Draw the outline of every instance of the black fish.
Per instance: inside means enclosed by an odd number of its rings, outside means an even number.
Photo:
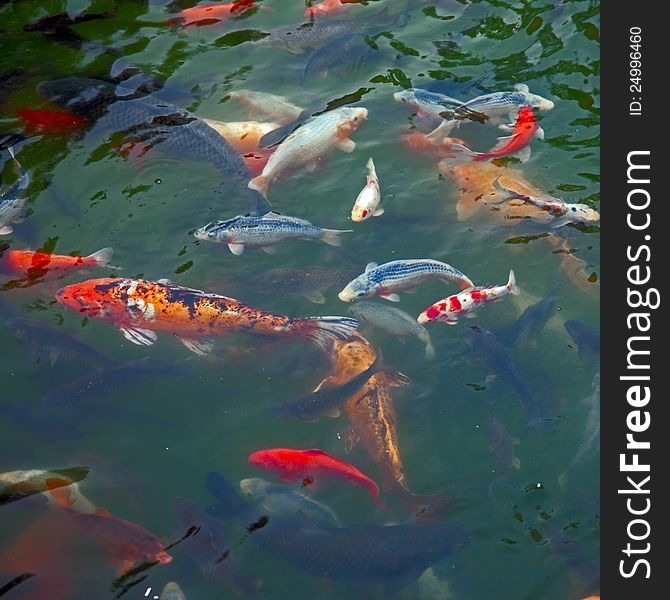
[[[496,336],[507,345],[511,347],[521,343],[525,343],[537,337],[541,332],[549,319],[556,314],[557,301],[555,297],[550,296],[526,308],[514,324],[496,331]]]
[[[106,81],[79,77],[70,77],[62,79],[44,82],[38,86],[39,93],[67,110],[96,124],[96,130],[108,132],[121,132],[151,147],[159,146],[161,150],[178,157],[206,162],[216,167],[232,181],[238,196],[248,201],[252,215],[261,215],[270,211],[270,206],[257,191],[250,190],[247,186],[251,176],[242,158],[225,139],[198,117],[187,111],[123,82],[117,85]]]
[[[477,326],[467,326],[463,332],[465,341],[485,364],[491,374],[495,375],[498,379],[514,391],[520,399],[532,425],[540,425],[545,419],[542,414],[542,410],[533,397],[527,380],[521,369],[514,361],[508,351],[498,340],[492,332]]]
[[[495,477],[489,487],[489,497],[494,501],[495,488],[502,482],[516,469],[520,469],[520,462],[514,451],[515,446],[520,443],[519,439],[510,435],[505,426],[501,421],[493,417],[489,417],[486,421],[486,428],[489,435],[489,451],[494,454],[495,462]]]
[[[569,320],[564,322],[564,327],[574,342],[577,346],[580,358],[584,360],[591,357],[600,357],[600,331],[596,328],[584,322],[575,320]]]
[[[100,369],[111,367],[121,363],[117,360],[103,355],[87,344],[81,341],[76,337],[52,325],[37,320],[20,317],[16,317],[7,320],[7,327],[17,339],[25,344],[29,352],[41,360],[47,361],[53,366],[59,357],[69,362],[74,362],[89,368]]]
[[[178,498],[173,502],[173,510],[183,531],[189,534],[184,543],[184,548],[207,579],[224,581],[230,585],[235,591],[246,595],[255,594],[261,586],[261,582],[250,578],[240,570],[229,555],[230,547],[226,540],[221,522],[207,513],[189,500]]]
[[[469,541],[470,536],[467,530],[457,524],[433,523],[412,523],[388,526],[371,526],[359,528],[340,528],[322,527],[311,521],[286,521],[276,517],[269,517],[244,502],[230,484],[219,474],[210,471],[206,481],[207,487],[220,503],[211,510],[223,517],[235,515],[245,524],[253,540],[296,567],[317,576],[341,580],[384,584],[388,593],[396,592],[420,576],[425,569],[462,549]]]

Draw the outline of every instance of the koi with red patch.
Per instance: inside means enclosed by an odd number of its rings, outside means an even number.
[[[230,3],[210,3],[198,5],[187,9],[182,10],[179,14],[178,22],[185,26],[194,25],[202,25],[224,21],[237,17],[254,8],[258,8],[255,4],[255,0],[237,0]]]
[[[315,478],[326,477],[340,478],[352,484],[366,488],[370,493],[376,505],[382,507],[379,497],[379,488],[376,483],[352,465],[322,451],[317,449],[301,450],[281,448],[275,448],[257,451],[251,454],[248,459],[251,464],[275,473],[284,481],[293,482],[301,479],[304,485],[310,485]]]
[[[359,3],[360,0],[337,0],[322,0],[322,1],[306,9],[304,15],[305,17],[326,16],[338,13],[346,9],[348,3],[349,4]]]
[[[484,153],[475,152],[464,146],[457,144],[452,145],[449,156],[442,161],[447,166],[459,164],[464,162],[473,161],[477,162],[500,158],[512,155],[516,155],[522,162],[526,162],[530,157],[530,145],[534,137],[544,140],[544,131],[537,123],[532,109],[528,107],[522,107],[519,111],[511,136],[500,137],[497,145],[488,152]]]
[[[129,341],[139,345],[152,345],[157,338],[156,331],[165,331],[177,336],[191,351],[201,355],[211,351],[212,345],[202,339],[242,331],[273,336],[295,336],[310,341],[327,353],[334,340],[347,338],[354,333],[358,324],[353,318],[332,316],[296,318],[274,313],[246,305],[233,298],[174,285],[165,280],[156,282],[138,279],[104,278],[90,280],[64,287],[56,295],[56,299],[65,306],[89,316],[112,322]]]
[[[35,133],[58,134],[71,132],[82,128],[88,124],[86,120],[76,115],[65,111],[43,110],[29,109],[25,108],[17,111],[18,116],[23,120],[25,128],[28,132]]]
[[[481,305],[498,301],[509,295],[518,295],[519,291],[516,285],[514,272],[510,269],[509,280],[505,286],[496,286],[478,287],[466,290],[458,294],[447,297],[437,302],[422,312],[417,319],[418,323],[424,324],[430,321],[439,321],[451,325],[457,325],[459,317],[473,318],[473,311]]]
[[[23,250],[8,250],[0,255],[0,271],[21,276],[30,279],[55,279],[84,269],[109,266],[113,252],[112,248],[104,248],[86,257],[51,254],[37,251]]]

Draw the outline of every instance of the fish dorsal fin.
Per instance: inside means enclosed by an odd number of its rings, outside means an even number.
[[[105,508],[97,508],[93,514],[107,519],[111,519],[114,517],[113,516],[109,510]]]
[[[374,262],[370,262],[366,265],[365,270],[366,273],[372,270],[378,266],[378,263]]]
[[[302,453],[309,456],[315,456],[322,457],[333,458],[332,456],[323,451],[319,449],[306,449],[308,450],[303,450]]]
[[[54,502],[63,508],[73,508],[73,503],[70,492],[67,488],[67,485],[63,486],[63,479],[50,478],[46,480],[46,485]]]

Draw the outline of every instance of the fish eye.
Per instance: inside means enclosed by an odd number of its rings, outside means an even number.
[[[364,291],[360,291],[356,293],[356,296],[358,297],[362,297],[366,294],[365,293]]]
[[[577,209],[574,207],[572,209],[573,212],[576,212]]]
[[[357,122],[358,120],[358,116],[355,116],[353,119],[354,122]]]

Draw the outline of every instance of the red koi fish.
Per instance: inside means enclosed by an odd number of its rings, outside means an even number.
[[[451,154],[453,146],[458,145],[465,146],[466,142],[459,138],[444,137],[439,141],[432,139],[428,134],[417,131],[405,133],[400,135],[401,142],[411,150],[418,153],[424,153],[428,155],[434,156],[439,159],[447,158]]]
[[[31,279],[55,279],[85,269],[109,266],[113,252],[112,248],[105,248],[85,257],[61,255],[25,250],[8,250],[0,255],[0,271]]]
[[[475,152],[463,146],[457,145],[452,146],[450,156],[442,161],[447,167],[470,161],[482,161],[500,158],[512,155],[516,155],[522,162],[526,162],[530,156],[530,144],[534,137],[544,140],[544,131],[536,122],[532,109],[528,107],[521,107],[511,136],[498,138],[499,142],[491,151],[484,153]]]
[[[355,332],[358,322],[348,317],[317,317],[293,318],[246,305],[232,298],[174,285],[164,280],[156,282],[137,279],[105,278],[91,280],[67,286],[56,293],[56,299],[65,306],[81,313],[113,323],[128,340],[139,345],[152,345],[157,338],[156,331],[165,331],[177,336],[188,349],[200,355],[210,352],[213,346],[202,339],[241,331],[266,335],[298,337],[312,342],[327,352],[335,339],[346,339]]]
[[[474,316],[473,311],[481,305],[498,301],[509,295],[519,295],[519,290],[516,285],[514,271],[510,270],[509,277],[507,284],[502,286],[492,286],[471,288],[443,299],[434,304],[421,313],[417,319],[418,323],[424,324],[430,321],[439,321],[451,325],[456,325],[460,316],[470,318]]]
[[[250,463],[264,469],[275,472],[283,481],[294,482],[301,479],[304,485],[309,485],[314,478],[325,477],[334,477],[343,479],[352,484],[366,488],[370,493],[376,505],[382,507],[379,497],[379,488],[375,482],[351,465],[318,449],[300,450],[279,448],[258,451],[251,454],[248,459]]]
[[[346,9],[346,5],[351,2],[336,0],[323,0],[319,3],[309,7],[305,11],[304,16],[307,17],[326,16],[338,13]]]
[[[33,133],[60,134],[75,131],[87,125],[87,120],[66,111],[42,110],[29,109],[25,108],[17,111],[18,116],[23,120],[26,131]]]
[[[210,3],[198,5],[181,11],[179,17],[176,21],[184,26],[194,25],[204,25],[228,20],[237,17],[254,8],[258,8],[255,4],[255,0],[237,0],[230,3]]]

